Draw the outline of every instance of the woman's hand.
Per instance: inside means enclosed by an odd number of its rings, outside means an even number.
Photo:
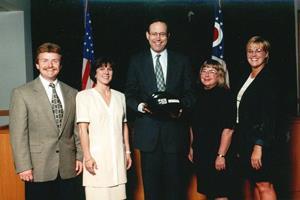
[[[193,163],[194,162],[193,159],[193,149],[191,146],[188,154],[188,157],[189,161]]]
[[[91,157],[89,159],[85,159],[85,167],[89,173],[93,174],[91,175],[96,175],[95,170],[99,169],[98,168],[95,160]]]
[[[217,156],[216,160],[215,161],[215,166],[216,170],[221,171],[221,170],[225,170],[226,168],[226,164],[225,157],[223,156]]]
[[[258,145],[255,145],[253,149],[253,151],[251,157],[251,164],[253,168],[257,170],[261,168],[262,166],[262,159],[261,161],[262,155],[262,146]]]
[[[127,170],[130,169],[130,168],[132,164],[131,154],[130,153],[126,153],[126,168]]]

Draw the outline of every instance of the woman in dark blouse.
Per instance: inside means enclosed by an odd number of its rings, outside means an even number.
[[[237,93],[236,99],[237,109],[237,121],[236,135],[238,139],[238,151],[240,168],[244,179],[249,181],[254,188],[255,199],[266,200],[273,200],[277,198],[272,182],[272,145],[275,140],[275,122],[277,114],[276,110],[278,109],[277,102],[278,98],[276,82],[269,69],[271,67],[267,65],[269,54],[270,45],[268,41],[259,36],[254,36],[247,42],[246,49],[247,60],[250,66],[251,70],[250,74],[243,80],[240,88]]]
[[[197,191],[205,195],[210,199],[228,199],[229,196],[232,190],[230,182],[231,174],[230,166],[231,154],[229,150],[235,122],[235,105],[230,91],[225,83],[225,72],[219,62],[209,59],[201,66],[199,76],[201,83],[199,88],[197,101],[193,109],[191,127],[190,129],[191,141],[190,151],[188,157],[190,161],[195,163],[197,178]]]

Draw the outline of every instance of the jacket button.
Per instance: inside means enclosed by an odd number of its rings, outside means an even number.
[[[59,150],[56,150],[56,153],[59,153]]]

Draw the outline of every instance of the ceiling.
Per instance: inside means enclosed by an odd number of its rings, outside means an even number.
[[[23,10],[22,7],[22,5],[26,4],[26,1],[28,0],[23,1],[25,0],[0,0],[0,11],[12,11]]]

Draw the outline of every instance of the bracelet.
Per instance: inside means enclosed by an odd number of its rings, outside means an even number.
[[[131,154],[131,151],[125,151],[126,154]]]
[[[217,157],[225,158],[225,155],[221,154],[217,154]]]

